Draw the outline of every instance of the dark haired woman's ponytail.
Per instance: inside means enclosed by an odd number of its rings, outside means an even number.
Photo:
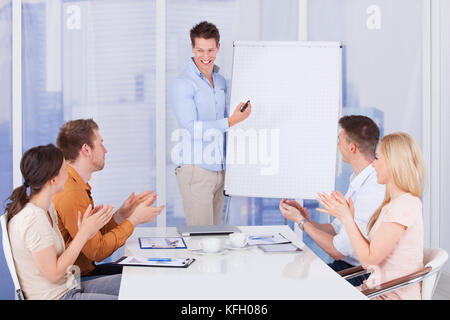
[[[45,185],[47,181],[58,175],[60,169],[64,160],[62,151],[52,144],[34,147],[26,151],[23,155],[20,164],[20,170],[25,181],[22,186],[15,188],[7,200],[11,201],[6,204],[6,209],[8,221],[23,209],[30,200],[30,198],[39,193]],[[27,194],[27,189],[30,188],[30,195]]]
[[[14,189],[12,193],[6,201],[11,201],[6,205],[7,219],[8,221],[21,210],[22,210],[29,201],[29,197],[27,193],[28,186],[24,183],[23,185]]]

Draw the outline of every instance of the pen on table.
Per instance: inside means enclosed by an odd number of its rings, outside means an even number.
[[[176,240],[172,241],[170,239],[166,238],[165,241],[166,239],[166,243],[170,246],[176,246],[179,241],[180,240]]]
[[[255,240],[270,239],[274,237],[273,235],[268,235],[270,236],[250,236],[249,239],[251,240]]]
[[[162,262],[169,262],[173,260],[170,258],[148,258],[147,261]]]
[[[244,112],[246,108],[247,108],[249,103],[250,103],[250,100],[249,100],[241,107],[240,111],[243,112]]]
[[[190,258],[186,258],[188,259],[184,259],[186,260],[181,263],[184,265],[189,262],[190,262],[191,259]]]

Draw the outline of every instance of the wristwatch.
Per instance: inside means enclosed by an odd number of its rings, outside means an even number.
[[[310,220],[308,219],[304,219],[298,223],[299,228],[303,231],[304,231],[304,225],[306,222],[310,222]]]

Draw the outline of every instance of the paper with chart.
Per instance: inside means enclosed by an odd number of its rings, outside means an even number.
[[[278,234],[258,235],[249,235],[248,240],[248,244],[252,246],[255,245],[271,245],[284,244],[291,243],[291,241],[289,240],[280,233],[276,233]]]
[[[251,100],[252,112],[249,118],[228,130],[227,135],[227,148],[225,190],[227,195],[257,197],[315,199],[317,192],[329,192],[334,190],[337,155],[338,122],[341,110],[341,46],[337,42],[251,42],[237,41],[234,45],[234,54],[230,104],[230,114],[239,102]]]
[[[141,249],[186,249],[187,247],[185,242],[182,237],[138,237],[139,243]]]

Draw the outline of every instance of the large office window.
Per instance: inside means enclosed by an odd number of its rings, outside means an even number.
[[[100,173],[94,173],[90,182],[96,204],[109,203],[119,208],[123,201],[133,192],[138,193],[155,188],[155,61],[155,1],[133,0],[128,1],[110,0],[70,1],[23,1],[23,150],[39,144],[55,143],[59,127],[66,121],[81,118],[92,118],[97,122],[107,150],[105,167]]]
[[[337,2],[332,0],[309,1],[308,23],[308,40],[319,41],[341,41],[343,45],[343,113],[361,113],[366,114],[378,122],[384,134],[396,131],[403,131],[411,133],[420,145],[422,132],[422,49],[423,45],[422,36],[423,0],[382,1],[346,0]],[[403,14],[408,7],[408,15]]]
[[[348,0],[341,1],[327,0],[308,1],[308,41],[341,41],[343,46],[343,84],[342,111],[343,115],[360,114],[370,117],[379,125],[382,136],[398,130],[410,133],[420,144],[422,135],[422,19],[423,1],[419,0],[384,1]],[[352,169],[350,165],[341,162],[336,182],[336,189],[343,193],[347,190]],[[409,8],[405,16],[405,7]]]
[[[11,192],[13,186],[12,163],[12,81],[12,2],[10,1],[0,1],[0,208],[1,206],[0,215],[4,214],[4,202]],[[4,259],[2,245],[0,245],[0,300],[13,298],[13,285]],[[0,236],[3,234],[0,229]]]
[[[90,1],[67,1],[62,6],[62,60],[64,120],[92,117],[99,125],[107,152],[104,170],[93,175],[92,183],[94,199],[99,203],[110,203],[119,208],[123,201],[133,192],[139,193],[148,190],[155,190],[156,171],[155,104],[155,1],[133,0],[129,1],[111,0],[94,0]]]
[[[12,188],[12,133],[11,129],[12,117],[12,20],[11,1],[3,1],[3,3],[0,2],[0,155],[0,199],[3,209],[3,202],[10,193]]]
[[[63,116],[61,82],[59,77],[60,65],[55,59],[60,57],[59,39],[55,33],[61,27],[54,21],[60,21],[60,14],[53,10],[60,1],[31,1],[23,0],[22,5],[22,96],[23,107],[22,112],[23,122],[23,151],[40,144],[55,143],[56,135],[63,122]]]

